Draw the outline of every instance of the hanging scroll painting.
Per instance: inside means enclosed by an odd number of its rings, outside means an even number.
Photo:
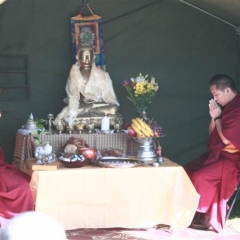
[[[81,41],[82,43],[86,39],[94,50],[96,57],[95,61],[96,65],[104,70],[106,66],[105,59],[103,40],[102,20],[101,16],[95,14],[91,11],[92,15],[90,16],[84,16],[80,13],[76,16],[71,18],[71,27],[72,49],[72,60],[74,64],[76,62],[76,58],[77,52],[81,45]]]

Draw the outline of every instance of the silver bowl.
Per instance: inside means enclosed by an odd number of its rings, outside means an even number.
[[[160,138],[158,137],[149,137],[151,138],[143,137],[133,137],[134,141],[138,143],[138,147],[137,158],[143,162],[148,164],[153,163],[157,161],[157,158],[155,148],[155,141]]]

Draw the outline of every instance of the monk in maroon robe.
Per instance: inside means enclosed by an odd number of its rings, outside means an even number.
[[[220,74],[213,77],[210,81],[210,90],[214,99],[209,101],[209,111],[211,118],[211,122],[209,126],[209,131],[210,137],[208,143],[208,152],[191,162],[185,165],[184,167],[196,189],[200,195],[200,199],[197,211],[190,227],[195,229],[206,230],[210,227],[216,232],[220,232],[223,228],[225,224],[228,207],[227,203],[233,194],[239,182],[240,172],[240,93],[237,93],[234,81],[228,76],[224,74]]]
[[[30,176],[20,170],[16,169],[15,165],[7,164],[4,159],[4,155],[0,146],[0,226],[3,226],[9,219],[22,212],[34,210],[34,203],[31,192],[29,184]]]

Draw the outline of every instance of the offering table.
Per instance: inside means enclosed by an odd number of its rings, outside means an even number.
[[[105,148],[117,148],[122,150],[128,155],[136,155],[138,147],[137,143],[135,142],[124,133],[104,134],[63,134],[53,133],[51,134],[40,134],[38,139],[42,142],[49,142],[50,145],[52,145],[54,151],[58,152],[63,145],[67,142],[70,137],[79,137],[84,139],[90,146],[101,150]],[[23,169],[24,164],[27,158],[34,158],[34,152],[35,146],[33,142],[33,139],[31,135],[24,135],[18,132],[17,131],[16,137],[14,154],[13,159],[14,163],[19,169]]]
[[[172,229],[184,228],[189,226],[194,215],[199,201],[199,196],[187,175],[182,167],[168,159],[164,158],[164,163],[158,167],[147,165],[130,168],[125,167],[113,168],[102,168],[94,165],[90,165],[80,168],[69,168],[61,167],[56,170],[40,171],[33,171],[30,185],[35,201],[35,210],[51,216],[58,220],[66,230],[81,228],[109,228],[113,227],[132,228],[146,228],[153,227],[158,224],[165,224],[170,225]]]

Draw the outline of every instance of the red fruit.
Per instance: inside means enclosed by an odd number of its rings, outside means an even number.
[[[154,131],[154,135],[155,137],[159,137],[160,136],[158,132],[156,131]]]
[[[136,137],[137,135],[137,134],[132,127],[128,127],[128,136],[132,137]]]

